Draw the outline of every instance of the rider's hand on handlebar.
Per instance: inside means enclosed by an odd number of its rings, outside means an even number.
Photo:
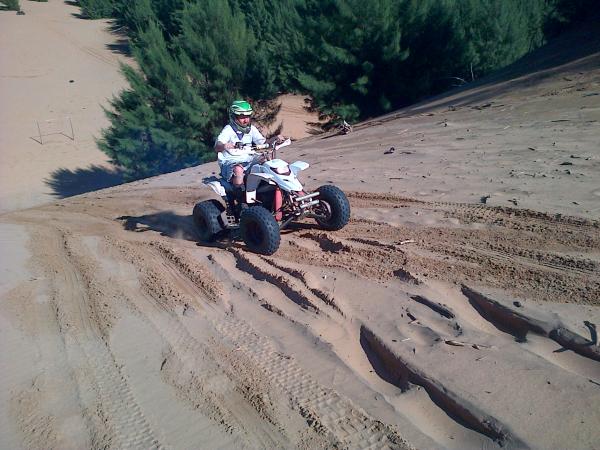
[[[223,145],[225,149],[232,149],[236,148],[236,144],[232,142],[228,142]]]
[[[277,136],[273,136],[267,140],[267,143],[271,145],[280,143],[281,142],[285,140],[285,137],[281,135],[275,135]]]

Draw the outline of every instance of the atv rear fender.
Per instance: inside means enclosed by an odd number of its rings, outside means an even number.
[[[216,193],[221,197],[224,198],[227,196],[227,189],[231,187],[223,184],[230,184],[219,178],[212,176],[203,178],[203,184],[209,187]]]

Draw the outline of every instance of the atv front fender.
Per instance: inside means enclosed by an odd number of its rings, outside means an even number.
[[[293,176],[297,176],[300,171],[306,170],[309,166],[309,164],[303,161],[295,161],[295,162],[289,165],[291,172],[295,175]]]

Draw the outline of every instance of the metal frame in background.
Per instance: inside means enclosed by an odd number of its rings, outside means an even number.
[[[67,120],[69,125],[70,131],[70,135],[69,135],[62,131],[58,131],[49,133],[42,134],[40,125],[40,121],[36,120],[36,123],[38,131],[38,136],[32,136],[31,139],[43,145],[43,137],[45,136],[56,135],[60,134],[74,141],[74,132],[71,117],[65,117],[61,120]],[[49,119],[41,122],[51,123],[52,122],[56,122],[60,119]]]

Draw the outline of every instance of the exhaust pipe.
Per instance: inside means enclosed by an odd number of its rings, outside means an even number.
[[[313,206],[318,204],[320,202],[317,200],[313,200],[311,201],[303,204],[299,206],[301,209],[305,209]]]
[[[295,198],[296,203],[297,202],[299,202],[318,196],[319,194],[319,192],[314,192],[316,193],[309,194],[299,197]]]

